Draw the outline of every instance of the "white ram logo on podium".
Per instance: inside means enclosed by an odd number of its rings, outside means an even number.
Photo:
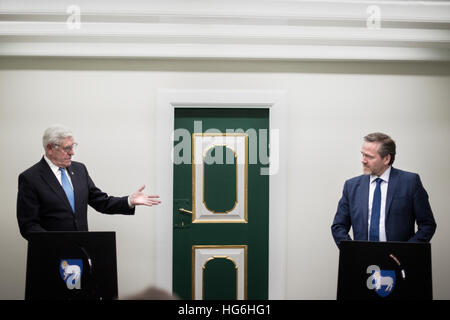
[[[60,272],[61,278],[65,281],[66,285],[69,290],[77,289],[81,289],[81,278],[83,267],[82,259],[62,259],[60,262]]]
[[[395,270],[381,270],[379,266],[375,265],[370,265],[366,271],[370,275],[366,282],[367,288],[370,290],[374,290],[379,296],[384,298],[391,294],[394,288],[395,284],[396,277]]]

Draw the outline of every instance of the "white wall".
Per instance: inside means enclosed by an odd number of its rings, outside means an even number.
[[[158,174],[165,175],[155,170],[155,128],[156,92],[161,88],[196,89],[287,89],[291,132],[289,161],[288,246],[286,299],[334,299],[336,294],[338,251],[331,237],[330,227],[345,179],[360,174],[360,149],[362,137],[371,131],[384,131],[392,135],[399,145],[395,167],[419,173],[428,192],[438,226],[432,245],[434,298],[450,300],[450,280],[447,276],[450,260],[447,245],[450,241],[450,222],[445,201],[450,187],[449,141],[450,134],[449,85],[450,65],[443,63],[300,62],[172,60],[130,60],[34,58],[0,58],[0,145],[3,155],[0,167],[0,191],[2,205],[0,215],[0,299],[22,299],[24,295],[26,255],[26,241],[20,237],[15,217],[18,174],[39,160],[42,155],[41,138],[43,130],[52,123],[62,123],[72,127],[80,145],[75,159],[86,164],[95,183],[103,190],[114,195],[124,195],[132,192],[141,184],[145,183],[149,191],[158,193],[154,186]],[[139,291],[155,282],[155,215],[172,214],[166,210],[171,199],[163,199],[163,204],[158,208],[138,208],[134,217],[100,215],[91,210],[89,220],[91,230],[114,230],[117,234],[119,293],[122,297]]]

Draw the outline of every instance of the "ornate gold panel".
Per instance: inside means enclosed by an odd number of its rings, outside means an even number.
[[[248,223],[248,211],[247,213],[248,204],[248,135],[244,133],[193,133],[192,138],[192,207],[193,223]],[[205,188],[205,167],[204,163],[206,154],[209,150],[216,146],[223,146],[232,150],[235,156],[236,170],[236,198],[235,205],[230,209],[224,212],[217,212],[209,208],[204,201]]]

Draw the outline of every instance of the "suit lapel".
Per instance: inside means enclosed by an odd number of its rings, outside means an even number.
[[[361,204],[360,202],[361,207],[363,210],[363,229],[365,236],[366,239],[368,239],[368,217],[369,195],[369,188],[370,176],[368,175],[363,175],[361,180],[360,189],[360,198]]]
[[[391,168],[388,185],[386,200],[385,214],[385,218],[386,220],[389,213],[393,198],[397,190],[398,181],[399,179],[399,174],[397,169]]]
[[[66,204],[70,210],[72,210],[69,202],[64,190],[54,174],[48,165],[44,158],[42,158],[40,164],[41,162],[41,176],[43,179],[49,186],[53,191],[62,201],[66,203]]]

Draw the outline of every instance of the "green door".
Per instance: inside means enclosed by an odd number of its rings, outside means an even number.
[[[269,113],[268,109],[236,109],[176,108],[175,113],[174,155],[173,258],[173,292],[184,299],[268,299],[268,290],[269,176],[262,174],[262,168],[267,168]]]

